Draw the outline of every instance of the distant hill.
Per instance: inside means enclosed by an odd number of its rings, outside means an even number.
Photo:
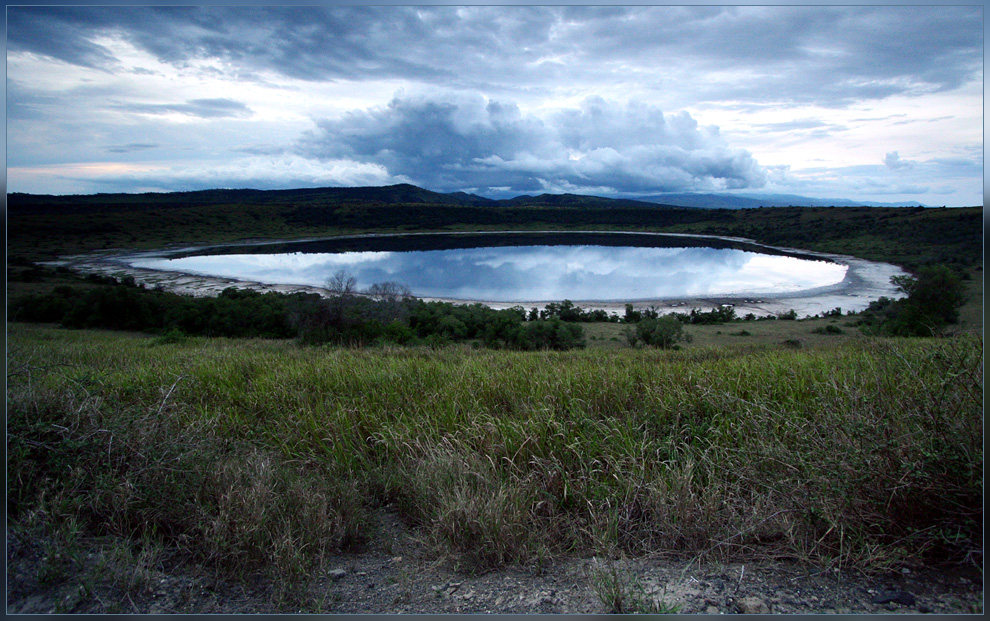
[[[344,204],[353,203],[365,205],[404,204],[425,204],[459,206],[498,206],[498,201],[462,192],[447,194],[437,193],[408,184],[378,187],[335,187],[268,190],[244,189],[217,189],[181,192],[115,193],[103,193],[87,195],[43,195],[12,193],[8,195],[8,208],[15,211],[20,207],[29,208],[35,213],[51,210],[58,211],[65,209],[77,211],[95,208],[121,207],[130,209],[198,206],[231,203],[274,204]]]
[[[641,208],[650,209],[658,206],[671,207],[676,205],[666,203],[662,201],[625,199],[621,198],[609,198],[585,195],[567,194],[542,194],[537,196],[523,195],[508,199],[503,199],[495,201],[500,206],[534,206],[557,207],[628,208]]]
[[[438,193],[409,184],[398,184],[387,186],[351,187],[335,187],[269,190],[241,189],[218,189],[182,192],[154,193],[105,193],[86,195],[43,195],[12,193],[7,196],[8,209],[14,212],[27,208],[33,213],[76,213],[113,208],[132,210],[248,203],[258,205],[343,205],[352,204],[365,206],[400,205],[435,205],[455,207],[490,207],[497,208],[530,207],[553,208],[631,208],[654,209],[662,205],[662,201],[648,201],[567,194],[544,194],[537,196],[522,195],[509,199],[497,200],[463,192]]]
[[[901,202],[885,203],[869,201],[854,201],[836,198],[814,198],[796,195],[778,194],[744,194],[674,193],[640,197],[641,201],[688,207],[719,209],[742,209],[764,207],[784,207],[793,206],[816,207],[839,206],[902,207],[928,206],[918,202]]]
[[[760,205],[800,202],[789,197],[773,202],[761,197],[710,195],[707,205],[724,208],[699,208],[699,195],[665,195],[652,197],[658,202],[567,194],[546,194],[497,200],[463,192],[439,193],[407,184],[378,187],[318,188],[279,190],[221,189],[187,192],[53,196],[13,193],[7,195],[7,256],[9,265],[102,249],[123,248],[159,248],[176,244],[213,244],[253,239],[292,239],[375,232],[394,233],[479,230],[611,230],[683,233],[751,238],[765,244],[852,255],[875,260],[890,261],[906,267],[935,263],[978,266],[982,260],[982,207],[951,209],[857,206],[832,209],[827,206],[786,206],[752,209]],[[848,205],[849,201],[821,201]]]
[[[823,199],[781,194],[675,193],[651,195],[635,199],[569,194],[522,195],[506,199],[494,199],[464,192],[440,193],[409,184],[398,184],[386,186],[352,187],[333,187],[268,190],[244,189],[216,189],[184,192],[95,194],[87,195],[43,195],[12,193],[7,196],[9,209],[30,208],[34,213],[55,212],[84,212],[94,208],[104,209],[111,207],[138,209],[222,204],[227,203],[322,205],[332,204],[391,205],[439,205],[453,207],[524,207],[559,208],[654,209],[658,206],[715,209],[738,209],[797,206],[810,207],[834,206],[906,207],[926,206],[915,202],[884,203],[843,199]]]

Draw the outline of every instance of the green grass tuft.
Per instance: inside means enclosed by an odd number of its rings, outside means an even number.
[[[152,540],[166,549],[181,549],[224,572],[262,571],[289,581],[308,575],[326,556],[360,542],[374,529],[373,507],[392,502],[437,554],[471,571],[571,554],[671,553],[728,558],[765,555],[879,570],[905,560],[961,559],[982,549],[982,338],[964,334],[942,339],[856,339],[825,348],[749,346],[530,352],[475,350],[465,347],[350,350],[277,341],[188,338],[147,348],[148,336],[8,324],[7,510],[12,526]]]

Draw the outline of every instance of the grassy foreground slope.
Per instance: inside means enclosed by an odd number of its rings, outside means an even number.
[[[154,196],[10,197],[8,217],[8,297],[44,292],[79,279],[67,274],[41,272],[30,262],[102,248],[159,247],[172,243],[425,230],[582,228],[686,232],[750,237],[764,243],[855,255],[911,267],[940,262],[965,270],[972,299],[954,336],[939,339],[869,338],[835,318],[689,327],[694,343],[677,352],[626,347],[620,324],[589,324],[589,349],[560,353],[475,350],[465,346],[366,349],[298,346],[294,341],[152,336],[7,323],[7,535],[43,546],[38,581],[70,580],[93,537],[108,536],[123,559],[190,559],[227,574],[266,573],[286,588],[304,584],[327,555],[377,537],[379,508],[389,504],[418,529],[437,555],[476,570],[576,553],[792,558],[832,567],[880,569],[903,561],[983,561],[982,209],[781,208],[734,211],[655,207],[578,197],[534,197],[494,204],[399,186],[382,191],[212,192]],[[838,336],[818,330],[833,324],[845,328]]]
[[[262,570],[282,579],[302,578],[328,553],[375,536],[375,508],[391,502],[415,525],[437,552],[471,570],[532,561],[567,553],[662,553],[735,557],[754,554],[866,569],[925,558],[960,560],[982,549],[983,387],[982,338],[970,334],[941,339],[861,339],[833,347],[792,350],[746,346],[667,351],[642,350],[518,353],[453,347],[362,350],[299,347],[291,342],[192,338],[176,344],[146,336],[8,324],[7,516],[23,533],[38,528],[60,540],[80,535],[111,535],[172,549],[228,572]]]

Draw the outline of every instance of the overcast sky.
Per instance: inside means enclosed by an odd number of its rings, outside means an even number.
[[[170,191],[222,187],[259,189],[411,183],[439,192],[464,191],[494,197],[564,192],[633,197],[668,192],[784,193],[868,201],[916,201],[934,205],[977,205],[983,203],[983,7],[612,6],[252,7],[20,7],[7,8],[7,191],[66,193]]]

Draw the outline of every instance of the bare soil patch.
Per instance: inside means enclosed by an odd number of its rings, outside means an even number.
[[[287,596],[284,588],[260,577],[220,580],[210,570],[176,558],[138,559],[130,566],[108,559],[106,541],[88,541],[87,552],[64,567],[61,576],[46,575],[52,561],[43,557],[43,542],[22,540],[7,533],[7,614],[99,613],[154,614],[340,613],[345,614],[492,613],[501,614],[603,614],[618,611],[664,611],[685,614],[889,614],[893,613],[982,614],[983,588],[981,569],[974,563],[941,567],[898,567],[876,574],[816,567],[789,561],[759,560],[696,563],[689,559],[650,557],[631,559],[569,558],[523,567],[511,567],[476,575],[458,570],[456,560],[438,560],[423,547],[415,535],[394,513],[381,513],[382,535],[362,550],[333,557],[307,587]]]

